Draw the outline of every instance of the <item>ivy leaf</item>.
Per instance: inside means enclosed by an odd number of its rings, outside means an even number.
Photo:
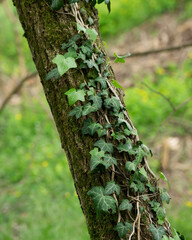
[[[131,152],[132,148],[132,144],[130,139],[126,140],[126,143],[125,144],[121,143],[116,147],[119,151],[120,152],[129,152],[127,153]]]
[[[160,226],[157,228],[152,224],[151,223],[149,230],[150,231],[152,232],[155,240],[161,240],[163,235],[167,232],[165,230],[164,227]]]
[[[132,182],[130,186],[130,188],[134,189],[135,192],[139,191],[138,190],[137,184],[133,182]]]
[[[65,58],[66,57],[62,55],[58,55],[51,61],[56,64],[57,64],[58,70],[58,71],[61,77],[64,73],[66,73],[69,69],[73,68],[77,68],[77,65],[74,58],[71,57]]]
[[[104,157],[104,151],[98,151],[98,148],[94,148],[91,152],[90,150],[91,158],[91,169],[89,170],[93,171],[99,164],[101,164],[105,166],[104,160],[103,162],[102,160],[100,159]]]
[[[123,134],[119,133],[114,133],[114,131],[111,135],[115,141],[116,140],[121,141],[121,140],[126,138]]]
[[[46,80],[49,80],[53,78],[57,80],[58,78],[59,80],[60,75],[57,68],[52,69],[50,72],[48,72],[46,76]]]
[[[126,128],[131,131],[132,131],[132,128],[130,124],[124,119],[120,117],[120,119],[119,117],[116,125],[117,126],[123,125],[124,127],[125,128]]]
[[[77,23],[76,22],[77,28],[77,30],[80,31],[86,32],[86,29],[81,25]]]
[[[69,2],[70,4],[78,2],[80,0],[69,0]]]
[[[107,130],[105,129],[98,129],[97,132],[99,138],[103,137],[103,136],[107,135]]]
[[[126,170],[131,171],[129,172],[134,171],[136,170],[136,166],[135,166],[134,162],[132,162],[128,161],[125,165]]]
[[[94,29],[92,29],[88,28],[87,30],[86,28],[86,33],[93,42],[95,42],[97,38],[98,34],[96,30]]]
[[[112,98],[105,99],[104,104],[104,105],[107,109],[111,109],[115,112],[119,112],[121,104],[120,106],[120,102],[119,99],[115,97],[110,97]]]
[[[61,0],[52,0],[52,2],[51,6],[53,9],[57,11],[58,10],[63,6],[63,1]]]
[[[98,0],[98,4],[100,4],[106,0]]]
[[[64,57],[67,58],[71,57],[72,58],[77,58],[77,53],[75,49],[71,47],[71,48],[68,49],[68,52],[64,54]]]
[[[105,90],[107,88],[107,84],[106,79],[101,77],[96,77],[98,78],[94,79],[94,81],[99,82],[101,84],[101,88]]]
[[[94,22],[92,18],[90,16],[88,19],[89,24],[92,25],[93,25]]]
[[[137,165],[138,166],[142,161],[144,156],[146,156],[146,154],[140,146],[136,149],[136,156],[135,161]]]
[[[124,89],[117,81],[113,79],[111,83],[117,88]]]
[[[132,231],[132,224],[131,224],[127,222],[125,222],[125,226],[123,223],[119,222],[114,229],[115,230],[117,231],[120,238],[125,238],[128,232],[131,231]]]
[[[132,205],[129,201],[128,199],[124,199],[120,205],[119,208],[120,211],[126,210],[131,211],[133,206]]]
[[[86,135],[87,134],[91,135],[91,136],[95,135],[93,134],[96,133],[98,129],[102,129],[103,127],[98,123],[93,122],[91,118],[89,118],[85,120],[83,125],[82,132],[82,133]]]
[[[115,191],[119,196],[120,192],[120,188],[119,185],[114,182],[115,181],[110,181],[109,183],[108,181],[106,188],[105,186],[104,194],[109,195],[114,193]]]
[[[125,129],[124,132],[127,136],[130,136],[132,134],[133,135],[137,135],[137,133],[132,129],[131,131],[127,129]]]
[[[82,115],[83,116],[89,115],[90,113],[95,112],[98,110],[97,106],[95,105],[90,104],[92,103],[87,103],[84,108]]]
[[[153,187],[149,181],[146,185],[148,186],[150,191],[153,193],[155,193],[156,190],[154,186]]]
[[[111,209],[113,214],[116,213],[116,202],[114,198],[113,197],[104,195],[104,188],[100,186],[98,187],[94,187],[90,190],[89,190],[87,194],[92,197],[93,200],[96,207],[98,213],[100,213],[102,211],[107,212]]]
[[[145,191],[145,187],[143,183],[141,181],[137,180],[137,187],[140,193],[143,193]]]
[[[97,64],[92,60],[87,60],[83,62],[86,63],[89,68],[93,68],[94,67],[99,73],[99,69]]]
[[[98,108],[96,109],[100,109],[102,106],[102,98],[100,96],[96,95],[95,96],[93,95],[91,96],[90,96],[89,100],[93,101],[94,105]]]
[[[116,56],[115,63],[125,63],[125,62],[124,58],[119,56],[115,53],[114,54],[115,58]]]
[[[113,157],[109,154],[105,154],[104,159],[105,165],[107,170],[110,166],[115,165],[117,166],[117,162],[116,158]]]
[[[74,116],[76,116],[76,119],[80,118],[82,115],[82,106],[79,106],[75,108],[71,111],[70,112],[68,115],[69,117]]]
[[[87,94],[88,96],[95,95],[95,91],[93,87],[90,87],[88,91],[87,90]]]
[[[148,178],[148,176],[146,171],[144,167],[142,167],[139,171],[140,174],[143,175],[147,180]]]
[[[113,153],[113,144],[111,143],[106,143],[105,140],[101,139],[102,140],[98,140],[94,145],[94,146],[98,147],[105,152]]]
[[[170,202],[171,198],[167,191],[165,190],[167,189],[161,189],[161,195],[160,193],[161,200],[166,202],[168,205]]]
[[[86,95],[84,90],[77,90],[74,88],[71,89],[66,92],[65,91],[65,95],[69,96],[68,97],[68,101],[70,106],[71,106],[79,100],[81,101],[85,101],[85,97],[84,96]]]

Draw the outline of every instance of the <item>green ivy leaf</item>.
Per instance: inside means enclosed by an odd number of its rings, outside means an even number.
[[[96,105],[92,105],[91,103],[87,103],[84,108],[83,111],[82,116],[84,116],[88,115],[93,112],[96,112],[98,109]]]
[[[74,88],[71,89],[66,92],[65,91],[65,95],[69,96],[68,97],[68,101],[70,106],[71,106],[79,100],[81,101],[85,101],[85,97],[84,96],[86,95],[84,90],[77,90]]]
[[[137,184],[133,182],[132,182],[130,186],[130,188],[134,189],[135,192],[139,191],[138,190]]]
[[[121,143],[115,148],[117,148],[119,152],[125,152],[132,153],[132,144],[130,139],[127,139],[125,144]]]
[[[161,240],[163,235],[167,232],[165,230],[164,227],[160,226],[157,228],[152,224],[151,223],[149,230],[150,231],[152,232],[155,240]]]
[[[93,134],[96,133],[98,129],[102,129],[103,127],[98,123],[93,122],[91,118],[89,118],[85,120],[83,125],[82,132],[82,133],[86,135],[87,134],[91,135],[91,136],[95,135]]]
[[[105,152],[113,153],[113,144],[111,143],[106,143],[105,140],[101,139],[102,140],[98,140],[94,145],[94,146],[98,147]]]
[[[111,182],[107,182],[107,186],[105,187],[104,194],[109,195],[114,193],[115,191],[119,196],[120,192],[120,188],[119,185],[114,182],[115,181],[109,181]]]
[[[68,115],[69,117],[74,116],[76,116],[76,119],[80,118],[82,115],[82,106],[79,106],[75,108],[71,111],[70,112]]]
[[[107,83],[106,79],[101,77],[96,77],[98,78],[94,79],[95,82],[99,82],[101,85],[101,87],[104,91],[107,87]]]
[[[61,0],[52,0],[51,8],[52,8],[57,11],[58,10],[63,6],[63,1]]]
[[[124,199],[120,205],[119,208],[120,211],[126,210],[131,211],[133,206],[132,205],[129,201],[128,199]]]
[[[161,200],[166,202],[168,205],[170,202],[171,198],[167,191],[165,190],[167,189],[161,189],[161,195],[160,193]]]
[[[130,132],[131,131],[133,130],[131,126],[125,119],[121,118],[121,115],[118,119],[116,126],[118,127],[118,126],[122,125],[125,127],[123,128],[127,128]]]
[[[127,129],[125,129],[124,132],[127,136],[133,135],[137,135],[137,133],[132,129],[131,131]]]
[[[125,62],[124,58],[119,56],[115,53],[114,54],[115,58],[116,56],[115,63],[125,63]]]
[[[58,78],[59,80],[60,75],[57,68],[52,69],[50,72],[48,72],[46,76],[46,80],[49,80],[53,78],[57,80]]]
[[[96,30],[94,29],[92,29],[88,28],[87,30],[86,28],[86,33],[93,42],[95,42],[97,38],[98,34]]]
[[[105,129],[98,129],[97,132],[99,138],[103,137],[103,136],[107,135],[107,130]]]
[[[88,19],[89,24],[92,25],[93,25],[94,22],[92,18],[90,16]]]
[[[97,108],[97,109],[101,109],[102,105],[102,98],[100,96],[96,95],[91,95],[93,96],[90,96],[89,100],[92,101]]]
[[[104,159],[105,165],[107,170],[110,166],[115,165],[117,166],[117,162],[116,158],[113,157],[109,154],[105,154]]]
[[[77,23],[76,22],[77,28],[77,30],[80,31],[86,32],[86,29],[81,25]]]
[[[128,161],[125,165],[126,170],[131,171],[129,172],[134,171],[136,170],[136,166],[134,162],[132,162]]]
[[[154,186],[153,187],[149,181],[146,185],[148,186],[150,191],[153,193],[157,192],[156,191],[156,188]]]
[[[102,160],[100,159],[103,158],[105,154],[104,155],[104,151],[99,151],[98,148],[94,148],[91,152],[90,150],[91,158],[91,169],[89,170],[93,171],[97,166],[101,164],[105,166],[105,162]]]
[[[104,188],[100,186],[98,187],[93,187],[87,194],[92,197],[93,200],[96,207],[98,213],[100,213],[102,211],[107,212],[111,209],[113,214],[116,213],[116,202],[114,198],[113,197],[104,195]]]
[[[91,60],[85,60],[84,63],[86,63],[89,68],[93,68],[94,67],[99,73],[99,69],[98,66],[94,61],[90,59]]]
[[[69,1],[70,4],[75,3],[80,1],[78,0],[69,0]]]
[[[124,89],[117,81],[113,79],[111,82],[116,88]]]
[[[131,224],[127,222],[124,223],[126,224],[124,224],[120,222],[119,222],[114,229],[115,230],[117,231],[120,238],[125,238],[129,231],[132,231],[132,224]]]
[[[51,61],[56,64],[57,64],[58,70],[58,71],[61,77],[64,73],[66,73],[69,69],[73,68],[77,68],[77,65],[74,58],[71,57],[65,58],[66,57],[62,55],[58,55]]]
[[[140,174],[143,175],[147,180],[148,178],[148,176],[146,171],[144,167],[142,167],[139,171]]]
[[[114,97],[110,97],[112,98],[105,99],[104,104],[104,105],[107,109],[111,109],[115,112],[119,112],[121,105],[121,104],[118,98]]]
[[[136,156],[135,161],[137,165],[138,166],[142,161],[144,156],[146,156],[146,154],[140,146],[137,148],[136,149]]]
[[[90,87],[88,91],[87,90],[87,95],[90,96],[95,95],[95,91],[93,87]]]

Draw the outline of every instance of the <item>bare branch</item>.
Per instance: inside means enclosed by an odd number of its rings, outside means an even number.
[[[174,112],[175,110],[176,112],[176,109],[174,105],[171,101],[170,99],[160,92],[155,89],[152,88],[147,84],[143,82],[142,84],[145,86],[151,91],[159,95],[166,100]]]
[[[164,52],[168,52],[173,51],[180,50],[184,48],[192,47],[192,42],[188,43],[186,43],[181,45],[170,47],[158,49],[151,50],[143,52],[135,52],[127,54],[123,54],[119,56],[127,56],[123,58],[139,57],[145,56],[153,54],[158,54]],[[113,56],[110,56],[111,59],[115,59],[117,57]]]
[[[0,107],[0,113],[1,113],[14,94],[16,94],[21,88],[26,81],[36,76],[37,76],[37,72],[35,72],[33,73],[29,75],[28,75],[21,80],[14,88],[10,93],[4,100],[1,106]]]

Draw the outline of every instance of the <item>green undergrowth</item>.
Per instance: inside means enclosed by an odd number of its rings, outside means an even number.
[[[164,124],[163,123],[173,111],[173,110],[168,102],[164,97],[168,98],[175,107],[177,107],[191,97],[192,88],[191,79],[192,74],[191,67],[191,57],[189,56],[188,60],[185,61],[180,68],[174,64],[170,64],[169,67],[165,68],[158,67],[155,73],[148,75],[141,79],[139,76],[135,77],[134,82],[136,82],[135,87],[126,90],[125,101],[128,111],[136,127],[139,131],[140,135],[143,139],[149,140],[155,137],[160,133],[166,136],[174,135],[179,136],[183,136],[191,132],[192,106],[192,101],[190,101],[175,112],[170,120]],[[163,97],[156,93],[152,91],[153,90],[157,91],[165,96]],[[173,120],[174,123],[170,124]],[[143,84],[145,82],[147,86]],[[150,91],[149,87],[152,89]]]
[[[101,5],[98,5],[99,14],[100,18],[100,26],[102,35],[104,38],[108,38],[118,33],[132,28],[139,25],[148,19],[155,17],[165,12],[176,10],[178,6],[179,0],[163,0],[159,1],[153,0],[145,1],[147,0],[134,0],[130,1],[126,0],[118,0],[120,1],[111,0],[112,11],[109,15],[105,7]],[[184,4],[189,1],[184,0],[183,3]],[[188,15],[190,12],[188,10]]]

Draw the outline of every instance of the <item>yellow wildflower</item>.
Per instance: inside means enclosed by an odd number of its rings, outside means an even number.
[[[50,164],[46,161],[43,161],[42,164],[43,167],[46,167]]]
[[[191,201],[187,201],[186,204],[187,207],[192,208],[192,202]]]
[[[19,121],[22,119],[22,115],[20,113],[16,113],[18,114],[15,114],[15,118],[18,122]]]

